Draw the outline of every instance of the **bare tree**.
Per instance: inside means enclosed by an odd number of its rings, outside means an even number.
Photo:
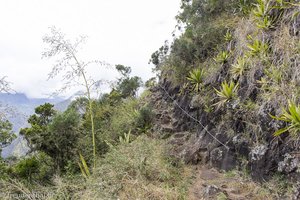
[[[0,79],[0,93],[4,92],[5,93],[9,93],[13,91],[11,87],[11,83],[6,80],[8,78],[5,76],[1,78]]]
[[[2,76],[4,77],[0,78],[0,93],[10,93],[15,92],[11,87],[11,82],[8,82],[6,76]],[[14,115],[14,110],[8,105],[3,105],[1,101],[0,104],[0,120],[7,120],[7,114]]]
[[[86,96],[88,100],[89,109],[88,111],[90,116],[91,124],[92,139],[93,149],[93,166],[96,167],[96,153],[95,134],[94,115],[92,109],[92,102],[91,91],[96,88],[100,88],[99,87],[104,81],[95,81],[90,77],[87,76],[87,72],[86,67],[92,64],[96,64],[104,66],[109,66],[107,63],[96,60],[86,62],[79,59],[77,54],[80,45],[85,42],[86,36],[81,36],[72,43],[70,40],[66,39],[64,34],[59,30],[55,27],[50,27],[51,33],[52,34],[43,36],[43,41],[49,45],[49,49],[46,49],[42,54],[42,56],[47,58],[56,57],[58,58],[51,71],[49,75],[48,79],[51,79],[55,77],[60,74],[63,78],[63,86],[55,93],[60,93],[74,86],[80,85],[84,87]]]

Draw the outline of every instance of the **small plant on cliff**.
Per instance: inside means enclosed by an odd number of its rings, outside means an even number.
[[[239,11],[245,15],[247,15],[252,11],[252,7],[254,6],[252,2],[252,0],[239,0],[239,4],[238,5]]]
[[[258,28],[265,29],[269,29],[275,27],[273,26],[274,20],[272,19],[270,18],[272,17],[266,16],[264,17],[258,21],[257,22],[256,24]]]
[[[271,9],[270,2],[270,0],[257,0],[257,4],[256,2],[255,7],[253,10],[253,15],[258,18],[262,18],[268,15],[268,13]]]
[[[257,0],[257,2],[255,5],[255,7],[252,12],[255,18],[256,24],[258,28],[264,29],[266,30],[274,27],[275,22],[282,16],[282,12],[285,8],[289,8],[287,6],[287,2],[286,2],[283,0],[278,0],[274,1],[270,0]],[[274,17],[274,11],[272,16],[270,15],[275,8],[277,13]]]
[[[223,64],[224,64],[228,61],[230,56],[230,52],[226,51],[221,51],[214,60],[218,63]]]
[[[247,68],[247,62],[245,58],[244,57],[240,57],[239,59],[238,57],[237,63],[232,65],[232,67],[230,71],[234,79],[236,79],[244,74]]]
[[[130,129],[128,133],[124,133],[123,137],[121,136],[119,136],[119,139],[120,143],[124,143],[129,144],[131,139],[130,138],[131,134],[131,130]]]
[[[238,84],[235,84],[232,80],[228,85],[227,81],[224,81],[221,85],[221,86],[220,90],[215,89],[216,92],[219,98],[219,101],[214,105],[217,105],[217,107],[220,107],[224,105],[229,101],[235,97],[238,86]]]
[[[226,34],[224,36],[225,41],[228,42],[232,41],[233,39],[232,33],[228,30],[227,30]]]
[[[198,69],[200,68],[196,69],[195,69],[189,72],[189,76],[187,78],[190,82],[192,86],[194,91],[197,92],[199,92],[203,81],[203,77],[204,73],[203,69]]]
[[[254,40],[252,44],[248,44],[247,46],[249,50],[249,53],[251,56],[264,55],[266,54],[269,48],[268,44],[265,43],[258,40]]]
[[[276,136],[280,136],[283,132],[284,133],[288,131],[293,135],[296,135],[300,133],[300,107],[299,103],[298,105],[294,102],[293,101],[289,101],[287,111],[284,107],[282,110],[283,113],[279,116],[275,116],[269,115],[273,118],[277,120],[283,121],[289,123],[287,124],[289,125],[284,128],[278,130],[272,135]]]

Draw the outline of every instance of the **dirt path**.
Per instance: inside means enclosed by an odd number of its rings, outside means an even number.
[[[253,200],[262,200],[260,199],[268,200],[274,199],[268,190],[264,188],[260,185],[252,181],[245,178],[241,177],[241,175],[234,171],[225,173],[220,173],[215,169],[204,166],[200,166],[199,168],[195,170],[195,178],[193,183],[189,190],[188,200]]]

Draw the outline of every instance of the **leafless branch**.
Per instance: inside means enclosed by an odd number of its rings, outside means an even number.
[[[88,82],[83,84],[78,81],[81,76],[86,73],[86,68],[88,65],[95,64],[101,66],[105,66],[109,68],[113,66],[103,61],[95,60],[86,62],[79,60],[77,55],[78,51],[81,44],[85,43],[87,36],[81,36],[75,40],[74,44],[69,40],[65,38],[65,34],[63,34],[60,30],[55,27],[50,27],[50,35],[45,35],[42,40],[50,46],[42,53],[42,58],[47,58],[58,57],[51,71],[48,75],[48,80],[53,78],[61,74],[64,82],[64,86],[55,93],[61,93],[69,89],[74,86],[82,85],[86,85],[86,84],[90,85],[89,88],[96,87],[100,87],[102,81],[95,81],[91,78],[87,80]]]

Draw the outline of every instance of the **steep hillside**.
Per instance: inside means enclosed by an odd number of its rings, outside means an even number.
[[[195,1],[182,1],[182,9],[178,16],[179,26],[183,26],[185,30],[179,37],[174,40],[168,54],[168,47],[164,46],[152,55],[152,61],[155,65],[160,77],[159,83],[153,90],[155,95],[160,95],[170,103],[173,114],[171,133],[167,135],[175,145],[174,152],[187,163],[200,164],[208,164],[219,169],[228,170],[236,169],[248,171],[254,180],[264,181],[280,175],[295,183],[299,180],[299,144],[300,122],[299,87],[300,78],[299,57],[299,47],[300,3],[296,1],[268,0],[246,1]]]
[[[158,82],[154,77],[146,82],[147,90],[138,98],[136,94],[141,84],[138,77],[129,77],[132,68],[116,64],[116,68],[124,76],[118,80],[117,87],[97,99],[88,98],[70,99],[63,102],[57,107],[63,107],[72,102],[64,112],[56,113],[53,105],[47,104],[40,106],[30,118],[31,127],[24,130],[23,134],[32,144],[33,153],[19,160],[0,160],[0,194],[19,194],[30,197],[37,191],[48,199],[223,199],[300,199],[300,148],[299,144],[300,124],[300,31],[300,1],[294,0],[182,0],[180,10],[176,18],[178,22],[171,46],[167,42],[157,51],[153,53],[150,60],[155,66],[154,70],[158,76]],[[69,44],[69,40],[57,43],[56,50],[64,44]],[[76,65],[81,70],[80,61]],[[5,199],[13,199],[9,196]]]

